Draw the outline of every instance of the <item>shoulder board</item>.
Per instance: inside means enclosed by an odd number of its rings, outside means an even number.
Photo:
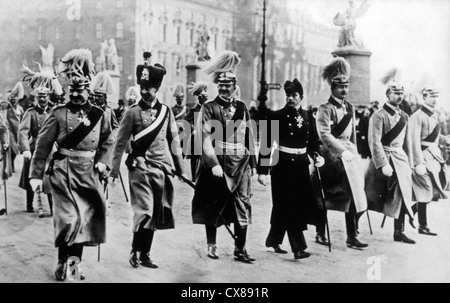
[[[92,105],[92,110],[97,110],[103,112],[105,111],[101,108],[95,105]]]
[[[133,108],[139,105],[137,104],[139,103],[136,103],[134,104],[130,106],[129,105],[129,109]]]
[[[26,112],[30,111],[30,112],[35,110],[35,108],[36,107],[33,106],[29,107],[26,111]]]

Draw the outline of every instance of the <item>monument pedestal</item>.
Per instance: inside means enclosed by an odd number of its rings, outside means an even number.
[[[369,50],[352,47],[345,47],[335,50],[331,55],[344,58],[350,63],[351,70],[348,101],[355,105],[369,105],[371,100],[370,99],[370,58],[372,54]]]

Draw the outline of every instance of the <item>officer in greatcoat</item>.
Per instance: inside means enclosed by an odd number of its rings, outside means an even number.
[[[51,109],[49,104],[50,102],[50,96],[54,91],[55,88],[59,83],[54,74],[46,72],[40,72],[26,75],[24,81],[30,81],[30,86],[35,92],[36,104],[26,111],[20,124],[19,135],[19,148],[24,158],[22,173],[19,185],[22,189],[26,190],[26,199],[27,209],[33,209],[34,192],[29,183],[29,176],[31,160],[32,156],[35,151],[38,135],[44,124],[48,116]],[[50,213],[53,214],[53,207],[50,182],[48,175],[44,175],[43,186],[40,190],[42,193],[46,194],[50,208]],[[38,205],[38,213],[40,218],[43,218],[45,215],[42,204]],[[38,203],[42,200],[38,199]]]
[[[195,182],[197,179],[200,166],[201,158],[201,150],[196,153],[195,146],[195,132],[197,119],[201,109],[203,105],[208,99],[207,89],[208,87],[207,83],[203,81],[199,81],[192,84],[189,91],[198,101],[193,108],[190,109],[189,112],[184,119],[188,122],[191,128],[191,133],[187,144],[183,146],[184,153],[190,161],[192,180]]]
[[[438,234],[431,231],[428,225],[427,216],[427,206],[430,202],[434,202],[443,199],[447,199],[446,191],[448,187],[447,169],[446,164],[439,146],[450,143],[450,136],[445,137],[441,133],[440,125],[435,113],[435,109],[439,95],[439,93],[436,88],[431,86],[424,88],[422,92],[424,101],[422,107],[411,116],[409,123],[409,129],[408,134],[410,138],[412,147],[412,160],[414,169],[412,177],[413,181],[413,201],[418,202],[413,207],[414,213],[418,213],[419,229],[418,227],[419,234],[435,236]]]
[[[320,153],[325,159],[325,165],[320,169],[325,197],[325,205],[327,210],[333,210],[345,213],[347,233],[347,247],[366,248],[368,244],[360,242],[357,238],[357,222],[359,214],[367,210],[367,201],[364,189],[364,166],[358,154],[356,145],[355,112],[353,105],[346,101],[348,93],[350,67],[348,62],[342,58],[335,58],[329,65],[324,68],[323,77],[330,84],[332,93],[327,103],[321,105],[318,112],[317,123],[318,134],[321,141]],[[326,210],[323,210],[322,214],[319,216],[317,242],[326,244],[325,234]],[[323,209],[321,193],[316,172],[312,177],[319,209]]]
[[[70,101],[51,110],[39,134],[36,144],[36,148],[32,158],[30,172],[30,184],[33,190],[42,186],[47,159],[56,143],[57,149],[46,173],[50,176],[51,189],[53,198],[55,237],[55,245],[58,249],[58,262],[55,274],[57,280],[62,281],[66,278],[68,267],[77,263],[78,275],[74,278],[86,279],[78,262],[82,262],[83,246],[97,246],[106,242],[106,212],[105,197],[101,183],[102,175],[107,174],[107,169],[111,167],[113,138],[110,119],[107,118],[102,109],[93,105],[88,101],[89,85],[94,73],[91,51],[84,49],[75,49],[66,54],[58,67],[58,71],[68,77],[69,95]]]
[[[129,173],[131,200],[133,214],[133,240],[129,261],[132,267],[159,268],[150,257],[150,253],[155,231],[162,230],[174,229],[175,225],[173,212],[174,190],[171,178],[174,176],[173,162],[177,175],[186,177],[178,132],[174,116],[169,107],[159,101],[156,96],[167,70],[157,63],[155,66],[141,65],[137,66],[137,79],[141,89],[140,93],[142,98],[138,103],[132,106],[126,111],[119,127],[116,145],[114,151],[113,167],[110,175],[114,180],[119,176],[121,160],[128,143],[131,137],[131,150],[126,162]]]
[[[415,241],[409,238],[404,234],[405,216],[409,217],[411,223],[413,216],[411,208],[412,204],[412,174],[410,158],[407,154],[411,151],[410,142],[406,135],[408,127],[409,117],[404,111],[399,108],[404,96],[404,88],[399,82],[393,82],[388,85],[387,94],[388,99],[384,106],[378,111],[373,114],[369,123],[369,133],[368,137],[369,145],[372,156],[365,178],[365,188],[369,206],[369,209],[377,211],[395,219],[394,224],[394,241],[411,244],[415,244]]]
[[[202,152],[202,161],[197,183],[197,187],[192,204],[192,215],[194,224],[200,224],[205,225],[207,241],[208,257],[212,259],[218,259],[216,242],[217,228],[225,224],[234,223],[235,237],[234,259],[248,264],[256,260],[248,255],[246,248],[247,229],[251,221],[251,175],[256,172],[256,159],[254,151],[254,142],[253,131],[247,122],[250,121],[250,115],[246,105],[243,101],[233,98],[238,78],[232,71],[219,72],[214,77],[218,86],[218,96],[213,100],[205,103],[201,109],[197,124],[197,139],[201,140]],[[226,52],[233,58],[235,53]]]
[[[298,79],[285,82],[284,88],[286,93],[287,103],[283,109],[271,113],[267,122],[267,128],[263,130],[260,154],[258,162],[258,181],[265,187],[267,183],[266,178],[270,171],[271,178],[272,198],[273,206],[271,220],[271,227],[265,243],[266,247],[272,247],[276,253],[283,254],[288,253],[280,247],[287,232],[291,248],[295,259],[309,258],[310,253],[306,252],[307,246],[303,231],[307,229],[307,224],[315,223],[316,205],[310,177],[310,171],[311,159],[315,159],[315,164],[319,167],[323,166],[324,159],[317,154],[319,144],[316,129],[315,121],[312,117],[312,113],[302,108],[301,103],[303,99],[303,88]],[[276,149],[272,154],[272,147],[277,143]],[[272,156],[272,166],[268,165]]]

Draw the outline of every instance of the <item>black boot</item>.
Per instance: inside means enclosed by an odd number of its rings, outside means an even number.
[[[301,250],[302,251],[299,251],[295,253],[294,254],[294,258],[297,259],[301,259],[308,258],[312,255],[311,254],[305,251]]]
[[[216,244],[208,244],[207,250],[207,254],[209,258],[216,260],[220,258],[219,257],[217,254],[217,248]]]
[[[26,192],[27,199],[26,202],[26,212],[29,213],[34,213],[33,202],[34,196],[34,192],[30,189],[29,188]]]
[[[329,242],[326,237],[325,234],[320,234],[318,232],[315,238],[316,243],[327,246],[329,246]]]
[[[154,264],[150,257],[150,252],[154,236],[154,230],[142,229],[139,231],[140,237],[140,250],[141,252],[139,258],[140,263],[143,267],[155,269],[159,267],[155,264]]]
[[[349,248],[365,248],[369,246],[368,244],[360,242],[357,238],[356,236],[348,236],[346,243]]]
[[[235,236],[236,234],[235,246],[234,257],[236,261],[238,261],[246,263],[251,263],[256,260],[255,259],[249,256],[245,248],[246,239],[247,233],[247,228],[246,226],[242,227],[238,225],[240,224],[234,223],[235,229]]]
[[[394,241],[409,244],[413,244],[417,243],[413,240],[407,237],[404,233],[405,212],[402,210],[400,213],[399,219],[395,219],[394,222]]]
[[[58,247],[58,261],[55,272],[55,277],[57,281],[65,281],[67,276],[67,261],[69,253],[69,251],[67,245],[63,244]]]
[[[422,225],[418,227],[419,234],[421,234],[431,236],[437,236],[437,233],[432,232],[427,226],[422,226]]]
[[[52,195],[50,194],[47,195],[48,199],[49,206],[50,212],[50,216],[53,216],[53,204]]]
[[[139,259],[140,259],[140,255],[139,244],[140,243],[139,234],[138,232],[137,232],[133,234],[133,236],[132,249],[129,257],[129,261],[130,265],[134,268],[138,268],[140,264]]]

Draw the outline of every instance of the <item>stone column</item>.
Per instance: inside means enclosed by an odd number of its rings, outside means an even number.
[[[335,50],[332,55],[345,58],[350,64],[351,70],[348,101],[355,105],[370,105],[370,83],[371,79],[370,74],[370,58],[372,54],[369,50],[346,47]]]

